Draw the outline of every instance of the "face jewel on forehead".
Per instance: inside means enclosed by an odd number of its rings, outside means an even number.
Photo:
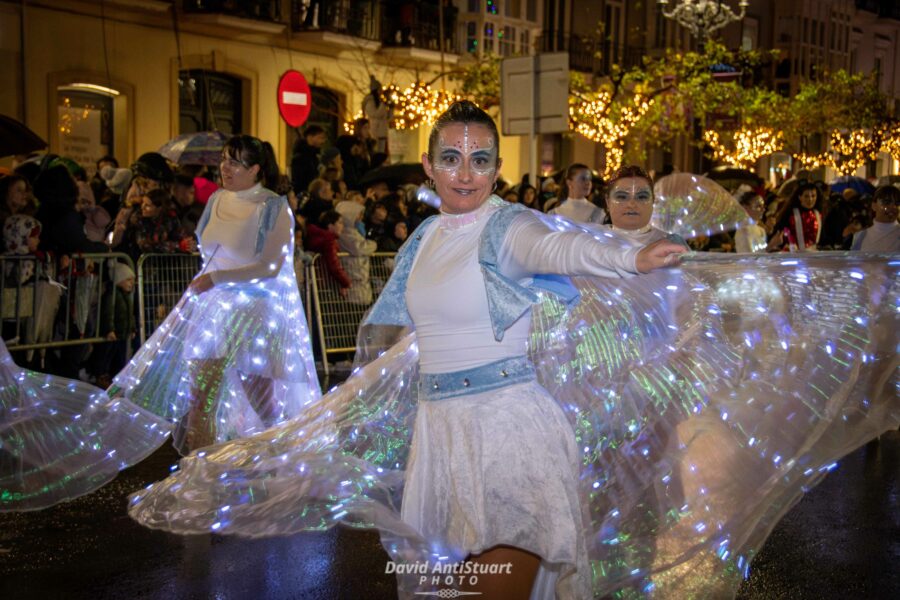
[[[469,163],[473,173],[480,175],[489,175],[495,172],[497,160],[494,139],[488,135],[486,139],[479,139],[479,136],[469,137],[468,124],[464,124],[462,138],[449,143],[443,132],[439,137],[438,143],[440,152],[434,163],[434,168],[448,172],[456,172],[464,162]]]

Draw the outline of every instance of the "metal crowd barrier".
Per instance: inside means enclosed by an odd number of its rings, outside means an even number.
[[[69,267],[59,274],[56,265],[33,256],[0,255],[0,313],[4,342],[8,349],[24,351],[72,346],[107,341],[100,331],[104,294],[111,282],[110,272],[116,261],[125,263],[133,270],[134,266],[130,257],[122,253],[88,253],[72,256]]]
[[[137,279],[138,327],[141,345],[170,312],[201,268],[200,254],[147,254],[140,257],[136,268],[128,255],[121,253],[79,255],[72,260],[72,266],[62,277],[49,280],[45,277],[22,277],[23,272],[44,274],[42,262],[32,256],[0,256],[0,294],[4,341],[10,350],[32,350],[102,342],[100,323],[104,292],[112,285],[110,271],[115,261],[123,262],[135,271]],[[317,341],[316,353],[321,360],[325,374],[329,373],[331,356],[344,353],[349,361],[356,348],[357,332],[362,318],[380,293],[391,274],[395,253],[377,253],[369,257],[355,257],[340,252],[339,257],[346,271],[363,268],[367,260],[370,295],[363,286],[353,285],[347,298],[341,296],[340,287],[328,273],[323,261],[317,256],[304,270],[301,288],[309,326]]]
[[[343,252],[337,254],[345,271],[349,273],[355,269],[363,269],[368,260],[368,272],[371,295],[354,282],[346,298],[341,296],[339,284],[328,273],[323,260],[318,256],[307,266],[305,279],[307,283],[308,293],[307,297],[311,296],[314,321],[310,320],[310,327],[314,327],[325,375],[329,373],[329,355],[348,354],[350,361],[356,348],[358,329],[364,315],[381,292],[393,268],[396,253],[376,253],[369,257],[355,257]]]
[[[159,326],[182,296],[192,280],[201,269],[202,263],[200,254],[151,253],[140,256],[137,266],[137,280],[140,342],[142,346],[155,329]]]

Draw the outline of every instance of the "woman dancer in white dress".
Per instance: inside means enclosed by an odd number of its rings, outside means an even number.
[[[605,216],[604,210],[592,203],[589,199],[593,186],[593,176],[589,166],[575,162],[567,168],[564,182],[560,190],[561,203],[550,209],[548,213],[562,216],[579,223],[594,223],[599,224],[603,223]]]
[[[308,333],[292,263],[294,221],[286,199],[267,189],[279,176],[271,145],[244,134],[226,141],[221,166],[223,188],[211,197],[196,229],[205,269],[191,283],[188,292],[123,371],[116,376],[109,395],[127,399],[177,424],[173,435],[176,448],[182,452],[257,432],[295,416],[320,395]]]
[[[609,181],[607,187],[608,220],[611,229],[635,244],[644,245],[665,239],[672,239],[669,233],[651,225],[655,197],[651,178],[641,167],[634,165],[622,166]],[[679,239],[672,240],[686,246],[683,240]]]
[[[578,455],[574,433],[556,402],[534,379],[534,372],[524,356],[530,323],[530,309],[523,313],[502,332],[492,320],[492,309],[478,250],[489,222],[501,217],[503,203],[490,197],[500,166],[497,129],[491,118],[471,103],[457,103],[435,124],[422,162],[442,202],[438,222],[424,231],[404,295],[418,337],[421,401],[418,409],[402,504],[402,519],[419,530],[426,539],[438,541],[477,563],[512,564],[511,573],[480,577],[477,589],[489,597],[528,598],[540,563],[562,575],[560,585],[573,598],[589,594],[590,574],[574,572],[585,568],[580,509],[576,488]],[[682,248],[664,240],[644,249],[626,251],[599,243],[589,233],[553,231],[529,211],[516,211],[502,239],[495,273],[514,281],[540,273],[563,273],[573,275],[619,275],[648,271],[674,262]]]

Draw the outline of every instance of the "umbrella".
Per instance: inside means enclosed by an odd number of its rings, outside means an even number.
[[[419,185],[425,182],[427,178],[421,163],[397,163],[376,168],[371,170],[364,174],[360,180],[359,185],[364,186],[379,182],[385,182],[389,187],[394,188],[404,184],[412,184]]]
[[[47,147],[47,143],[24,124],[14,118],[4,115],[0,115],[0,157],[23,154],[27,154]]]
[[[851,189],[862,195],[870,195],[874,193],[875,189],[873,185],[864,178],[849,176],[841,176],[829,183],[830,188],[832,193],[841,193],[846,189]]]
[[[179,165],[218,165],[221,161],[222,148],[229,136],[217,131],[199,132],[183,134],[169,141],[159,149],[159,153],[169,160]]]

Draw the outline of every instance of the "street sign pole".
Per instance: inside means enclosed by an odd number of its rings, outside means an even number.
[[[529,160],[528,169],[533,183],[537,188],[537,178],[540,171],[539,162],[538,133],[560,133],[568,130],[568,53],[552,53],[504,59],[501,64],[501,125],[504,135],[527,136]],[[528,102],[521,102],[522,97],[528,97]]]

